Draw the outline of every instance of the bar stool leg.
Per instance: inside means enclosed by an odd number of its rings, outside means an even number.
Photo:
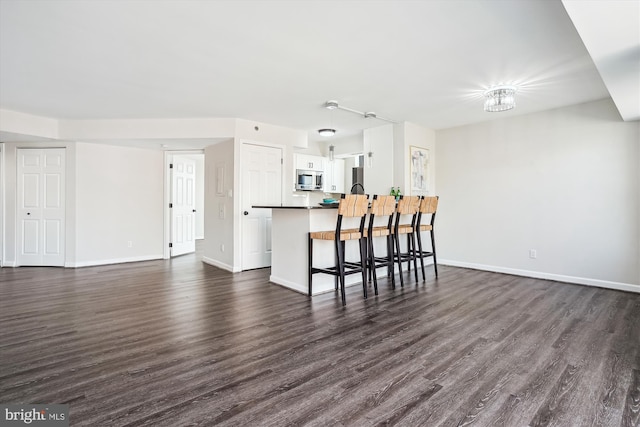
[[[368,245],[368,260],[369,272],[373,277],[375,295],[378,295],[377,276],[375,265],[375,257],[373,245],[373,241],[372,237],[367,239]]]
[[[338,259],[337,267],[338,269],[338,273],[340,281],[340,287],[342,304],[346,305],[345,283],[344,266],[344,241],[340,241],[336,240],[336,251]]]
[[[416,231],[417,234],[418,252],[420,259],[423,282],[426,280],[425,277],[424,261],[423,252],[423,248],[422,243],[421,234],[419,230]]]
[[[312,278],[313,274],[312,271],[313,249],[313,240],[310,233],[308,233],[308,296],[312,296]]]
[[[394,236],[396,250],[395,257],[397,261],[398,265],[401,287],[405,286],[404,285],[403,275],[402,270],[402,264],[401,251],[399,237],[397,233]]]
[[[368,282],[371,282],[373,278],[374,280],[375,278],[375,269],[372,268],[372,264],[370,262],[370,256],[372,248],[371,247],[370,242],[373,240],[370,238],[365,238],[366,250],[366,264],[368,273],[367,274],[368,278]]]
[[[335,291],[337,292],[339,289],[339,276],[336,274],[334,277],[334,281]],[[335,266],[338,266],[339,264],[338,252],[336,249],[335,256]]]
[[[408,253],[412,254],[413,261],[414,265],[414,274],[416,282],[417,284],[418,280],[418,275],[417,262],[416,249],[415,232],[413,233],[409,233],[407,238],[411,240],[411,242],[412,250]]]
[[[367,251],[367,244],[365,238],[359,239],[360,259],[363,288],[364,299],[368,299],[367,286],[367,271],[366,267]]]
[[[407,268],[410,275],[411,269],[411,260],[409,256],[409,255],[411,252],[411,243],[410,234],[408,233],[406,234],[407,238]]]
[[[437,261],[436,257],[435,240],[433,227],[430,231],[430,234],[432,246],[433,260],[435,275],[436,278],[438,278]]]
[[[393,236],[390,234],[387,238],[387,246],[388,270],[388,274],[391,278],[392,288],[395,289],[395,282],[394,261]]]

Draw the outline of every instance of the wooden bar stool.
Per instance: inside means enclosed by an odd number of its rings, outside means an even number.
[[[364,229],[365,219],[368,208],[368,195],[351,194],[347,195],[342,194],[339,202],[336,230],[309,232],[308,237],[308,275],[309,297],[312,293],[312,274],[321,273],[332,275],[339,279],[342,303],[346,305],[345,286],[345,276],[357,273],[362,273],[364,299],[367,297],[366,264],[366,242]],[[335,246],[336,265],[322,268],[313,267],[313,240],[333,241]],[[345,260],[345,244],[346,240],[355,240],[359,241],[360,262],[350,262]],[[359,229],[342,229],[343,218],[360,218]]]
[[[367,246],[368,250],[367,255],[367,269],[370,275],[369,278],[373,277],[374,288],[376,296],[378,293],[376,268],[387,267],[392,281],[392,286],[395,287],[394,263],[393,255],[394,253],[393,245],[392,228],[396,202],[395,196],[383,195],[374,195],[370,209],[368,226],[366,230]],[[386,237],[387,249],[386,256],[382,257],[376,257],[374,253],[374,238]],[[387,225],[374,226],[374,222],[375,218],[384,218],[388,218]]]
[[[411,270],[411,261],[413,261],[416,282],[418,281],[417,262],[415,247],[415,231],[416,217],[418,212],[420,200],[420,196],[402,196],[397,204],[395,214],[395,222],[392,231],[395,244],[395,251],[394,258],[397,263],[400,277],[401,286],[404,286],[402,267],[402,262],[407,262],[409,273]],[[400,243],[400,235],[407,235],[407,251],[402,253]]]
[[[424,196],[421,201],[416,223],[416,232],[418,247],[417,255],[420,259],[423,281],[425,280],[424,259],[426,257],[433,257],[433,262],[436,279],[438,277],[437,262],[435,245],[434,226],[439,197],[437,196]],[[431,241],[431,251],[427,251],[423,250],[421,235],[421,233],[429,230]],[[429,222],[427,223],[427,218]]]

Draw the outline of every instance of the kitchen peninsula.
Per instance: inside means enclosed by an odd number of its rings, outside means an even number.
[[[272,209],[272,256],[270,281],[301,293],[308,294],[308,233],[312,231],[335,230],[337,218],[337,203],[330,206],[252,206],[256,208],[267,208]],[[334,245],[330,242],[314,245],[314,265],[323,266],[335,265]],[[313,280],[313,295],[319,294],[334,290],[334,277],[329,275],[315,274]],[[356,259],[358,252],[357,244],[351,245],[347,242],[346,249],[348,259]],[[357,283],[361,280],[359,275],[346,276],[346,285]],[[350,223],[345,218],[344,227],[357,227],[358,222]]]

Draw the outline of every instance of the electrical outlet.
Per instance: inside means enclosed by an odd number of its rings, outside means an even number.
[[[133,244],[132,241],[127,241],[127,246],[128,248],[132,248]]]
[[[529,257],[532,259],[536,259],[537,257],[537,251],[534,249],[530,249],[529,252]]]
[[[226,251],[225,250],[224,244],[220,244],[220,251],[222,252]]]

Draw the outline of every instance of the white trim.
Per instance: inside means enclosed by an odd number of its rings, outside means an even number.
[[[269,281],[274,284],[285,287],[290,290],[307,295],[308,295],[308,286],[277,277],[270,274]],[[330,287],[319,285],[315,285],[312,292],[312,296],[333,292],[336,292],[333,283],[331,283]],[[345,286],[350,287],[356,285],[362,286],[361,275],[345,276]],[[321,291],[316,289],[321,288]],[[382,271],[383,269],[377,270]],[[386,268],[385,271],[386,276]]]
[[[443,260],[439,259],[438,264],[502,273],[534,278],[543,279],[575,284],[598,287],[629,292],[640,293],[640,285],[627,283],[608,281],[596,279],[562,275],[535,271],[516,269],[511,268],[480,264],[464,262],[452,260]]]
[[[2,267],[18,267],[16,262],[14,261],[8,261],[3,263]]]
[[[126,263],[155,260],[163,259],[162,253],[155,255],[150,255],[122,258],[103,260],[86,261],[78,262],[71,262],[65,263],[65,268],[73,268],[95,266]]]
[[[214,266],[230,272],[235,273],[239,272],[242,270],[236,269],[234,270],[233,266],[227,264],[211,258],[204,256],[202,258],[202,262],[206,263],[206,264]]]
[[[287,288],[296,292],[301,293],[307,295],[308,293],[308,287],[301,285],[298,283],[293,282],[271,275],[270,274],[269,280],[270,282]]]
[[[163,259],[170,259],[170,250],[169,245],[171,237],[170,232],[170,213],[168,208],[171,198],[170,192],[171,186],[171,174],[169,168],[173,155],[168,151],[164,151],[164,182],[163,215]]]

